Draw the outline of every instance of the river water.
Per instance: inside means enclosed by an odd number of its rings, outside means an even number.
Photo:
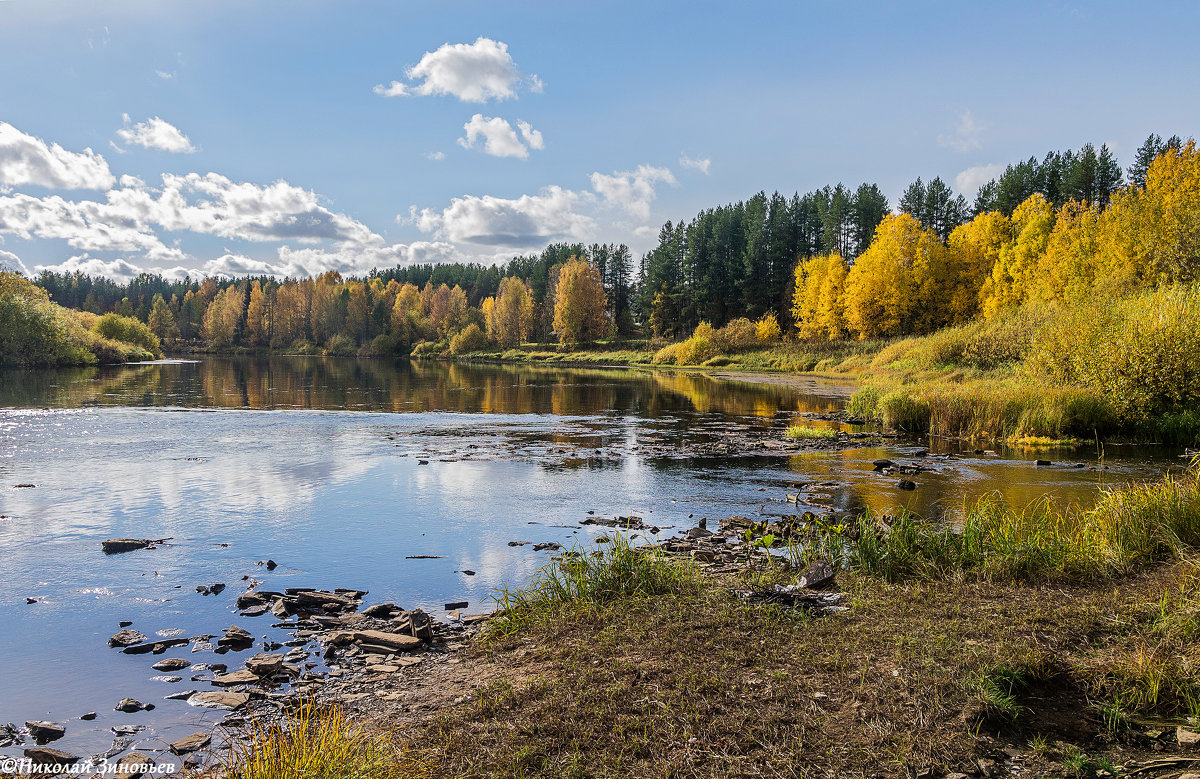
[[[388,601],[443,617],[448,601],[469,601],[468,613],[489,610],[499,588],[523,584],[549,557],[531,543],[585,544],[604,529],[579,525],[584,518],[636,515],[655,525],[683,530],[705,516],[794,514],[784,495],[800,490],[803,509],[848,514],[906,506],[932,517],[953,516],[964,504],[997,490],[1016,507],[1049,496],[1062,503],[1090,503],[1101,487],[1152,478],[1182,463],[1176,450],[1127,447],[1036,453],[1014,449],[977,454],[972,443],[895,440],[843,450],[811,450],[776,456],[705,456],[705,445],[745,432],[776,438],[794,422],[857,430],[837,421],[807,419],[845,408],[852,385],[812,379],[763,382],[664,372],[298,358],[207,358],[106,368],[0,373],[0,723],[52,720],[66,725],[67,737],[51,745],[83,755],[109,748],[114,725],[145,725],[132,744],[151,752],[222,717],[163,697],[179,690],[211,689],[205,680],[159,681],[150,665],[160,657],[123,655],[105,644],[124,619],[146,635],[218,634],[232,623],[279,641],[289,636],[269,627],[271,617],[240,618],[233,603],[251,576],[269,589],[297,586],[368,589],[367,604]],[[870,466],[879,457],[903,460],[922,448],[956,457],[926,459],[936,470],[916,477],[919,489],[906,493]],[[105,556],[99,542],[116,537],[172,539],[156,549]],[[184,647],[166,654],[199,663],[239,661]],[[153,712],[117,713],[112,708],[126,696],[157,705]],[[202,596],[197,585],[228,584],[219,596]],[[1034,466],[1037,457],[1054,460],[1051,467]]]

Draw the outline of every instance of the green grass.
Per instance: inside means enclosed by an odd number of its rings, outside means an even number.
[[[832,428],[801,425],[794,425],[788,427],[785,432],[785,436],[790,439],[797,440],[826,440],[836,438],[837,431]]]
[[[868,514],[845,526],[816,526],[814,541],[853,570],[893,582],[911,579],[945,579],[966,577],[1018,582],[1087,581],[1129,573],[1150,564],[1191,554],[1200,544],[1200,475],[1195,468],[1178,477],[1168,476],[1158,482],[1107,492],[1092,509],[1059,509],[1045,500],[1017,511],[995,496],[981,500],[967,512],[959,528],[927,522],[905,510],[892,517]]]
[[[618,599],[629,598],[648,598],[696,591],[700,583],[699,573],[692,564],[659,551],[636,548],[625,533],[616,533],[599,549],[578,548],[557,557],[541,569],[528,586],[515,590],[505,589],[499,598],[500,615],[488,623],[489,632],[495,635],[511,635],[526,629],[532,624],[559,617],[565,611],[579,612],[593,610]]]

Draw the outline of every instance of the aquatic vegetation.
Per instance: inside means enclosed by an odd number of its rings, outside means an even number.
[[[785,432],[785,436],[790,439],[797,440],[824,440],[836,438],[837,431],[829,427],[822,427],[803,425],[794,425],[788,427]]]

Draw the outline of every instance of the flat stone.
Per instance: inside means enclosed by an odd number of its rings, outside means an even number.
[[[381,673],[388,674],[397,672],[401,667],[397,665],[383,664],[375,664],[373,665],[369,665],[364,668],[365,671],[373,673]]]
[[[197,690],[185,690],[164,696],[164,700],[187,700],[192,696],[196,694]]]
[[[142,643],[148,640],[147,636],[137,630],[127,629],[122,629],[108,640],[109,647],[127,647]]]
[[[258,604],[260,605],[250,606],[241,610],[240,615],[246,617],[256,617],[264,615],[269,609],[268,605],[264,604]]]
[[[272,676],[280,671],[284,662],[284,655],[264,653],[259,653],[247,659],[245,665],[247,670],[260,677],[268,677]]]
[[[1200,734],[1186,729],[1179,725],[1176,732],[1177,741],[1180,746],[1194,747],[1200,744]]]
[[[370,618],[389,618],[392,612],[399,610],[394,603],[383,603],[371,606],[361,612],[363,616]]]
[[[114,554],[149,548],[154,542],[148,539],[140,539],[121,538],[102,541],[102,549],[105,554]]]
[[[188,704],[196,707],[226,710],[237,710],[250,701],[250,694],[242,693],[219,691],[196,692],[186,700]]]
[[[119,776],[130,776],[137,777],[154,775],[155,761],[147,754],[135,751],[127,754],[118,759],[115,764],[116,769],[115,773]]]
[[[799,587],[812,589],[824,587],[833,583],[837,572],[828,562],[821,560],[816,560],[803,570],[797,582]]]
[[[198,732],[176,741],[170,744],[170,751],[177,755],[182,755],[202,749],[211,743],[211,736],[202,732]]]
[[[55,749],[43,747],[26,748],[23,753],[25,757],[30,759],[36,765],[70,765],[80,762],[82,758],[74,754]]]
[[[87,721],[95,720],[97,717],[97,712],[88,712],[80,716],[80,720]]]
[[[328,642],[334,644],[346,643],[356,641],[389,648],[394,651],[408,651],[420,648],[424,644],[421,640],[410,635],[391,633],[375,630],[359,630],[355,631],[341,631],[330,636]]]
[[[179,658],[166,658],[155,663],[151,666],[154,670],[165,671],[171,671],[180,670],[192,666],[189,661]]]
[[[232,673],[215,677],[211,683],[218,686],[233,686],[256,683],[260,680],[258,675],[251,671],[247,670],[242,670]]]
[[[65,727],[56,723],[45,721],[27,721],[25,724],[31,735],[39,744],[54,741],[62,738],[65,734]]]

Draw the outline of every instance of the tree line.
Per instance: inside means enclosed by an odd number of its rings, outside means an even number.
[[[1158,258],[1153,273],[1144,264],[1163,253],[1147,244],[1154,208],[1162,208],[1168,174],[1150,176],[1159,159],[1186,166],[1195,144],[1151,135],[1138,151],[1126,179],[1109,148],[1089,145],[1015,163],[980,189],[973,205],[939,178],[915,180],[900,197],[895,212],[877,184],[827,186],[803,195],[760,192],[747,200],[704,210],[689,221],[666,222],[655,246],[636,262],[626,244],[551,244],[539,253],[515,257],[504,265],[453,263],[379,269],[359,279],[332,273],[306,279],[259,277],[172,280],[145,273],[125,284],[83,274],[43,272],[36,281],[60,305],[97,313],[115,312],[147,323],[164,342],[200,342],[212,348],[255,347],[368,354],[403,353],[422,343],[444,347],[474,326],[466,341],[497,344],[642,335],[669,338],[688,334],[703,322],[719,328],[731,322],[772,316],[801,337],[876,336],[925,331],[1032,299],[1062,298],[1094,284],[1117,285],[1188,262]]]

